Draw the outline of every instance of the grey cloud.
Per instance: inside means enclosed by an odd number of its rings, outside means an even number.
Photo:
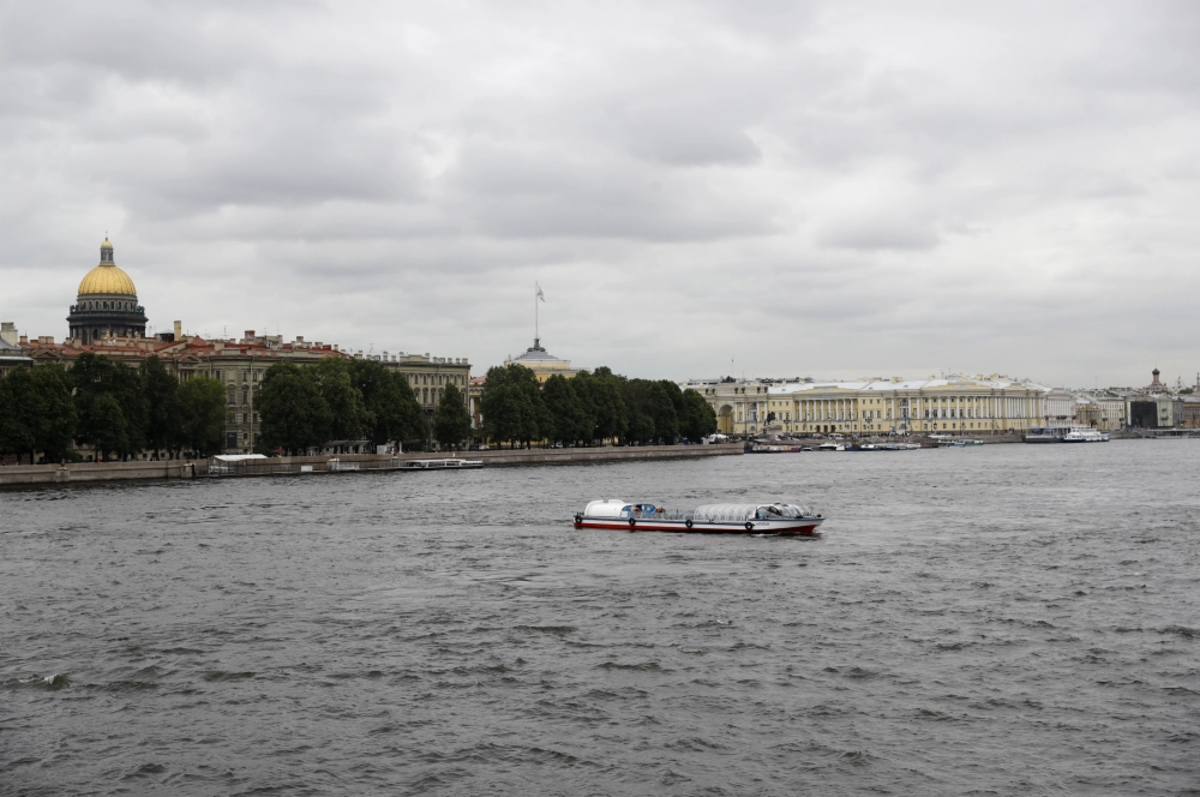
[[[887,218],[874,217],[868,210],[864,209],[863,217],[834,222],[818,230],[815,236],[816,243],[822,247],[868,250],[925,250],[934,248],[940,243],[940,237],[927,220],[903,216]]]
[[[418,4],[402,2],[169,4],[115,0],[105,6],[16,2],[0,6],[0,207],[10,231],[0,258],[0,316],[35,334],[62,334],[63,313],[106,228],[160,328],[179,316],[193,330],[270,326],[350,346],[468,354],[482,369],[527,346],[532,333],[531,283],[537,278],[547,291],[542,334],[555,354],[648,377],[717,374],[735,356],[739,373],[902,372],[908,366],[1003,370],[1016,361],[1023,373],[1069,383],[1080,370],[1118,373],[1146,353],[1130,342],[1128,323],[1154,323],[1160,340],[1189,341],[1193,311],[1180,299],[1200,288],[1193,261],[1200,237],[1188,213],[1200,198],[1197,18],[1194,4],[971,5],[803,2]],[[654,312],[621,318],[587,301],[598,294],[654,296]],[[1168,374],[1196,369],[1182,343],[1159,363]],[[1139,291],[1150,268],[1173,288],[1165,298]],[[1086,311],[1046,298],[1087,295]],[[1098,366],[1095,349],[1111,354],[1111,366]]]

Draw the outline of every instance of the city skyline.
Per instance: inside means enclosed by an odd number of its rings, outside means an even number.
[[[578,366],[658,378],[814,376],[833,379],[989,372],[1074,388],[1147,385],[1151,368],[1192,385],[1200,360],[1191,336],[1198,232],[1188,212],[1200,196],[1200,9],[1186,3],[975,6],[793,3],[536,6],[372,4],[161,7],[117,1],[101,9],[64,4],[10,5],[0,12],[0,56],[10,87],[1,152],[8,240],[0,255],[0,317],[28,335],[66,336],[68,309],[107,232],[154,328],[237,338],[245,329],[333,342],[354,350],[431,352],[468,357],[479,372],[523,351],[533,340],[535,284],[546,294],[539,309],[542,345]]]

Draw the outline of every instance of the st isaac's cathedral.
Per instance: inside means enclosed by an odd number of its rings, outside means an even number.
[[[86,345],[95,345],[107,337],[144,337],[147,319],[143,307],[139,305],[135,286],[131,278],[115,264],[113,246],[107,238],[102,242],[100,263],[85,276],[79,286],[76,304],[71,306],[69,316],[70,336]]]

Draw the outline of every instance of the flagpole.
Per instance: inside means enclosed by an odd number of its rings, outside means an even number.
[[[535,345],[541,345],[536,342],[540,339],[538,312],[539,312],[538,303],[539,299],[538,294],[537,282],[535,280]]]

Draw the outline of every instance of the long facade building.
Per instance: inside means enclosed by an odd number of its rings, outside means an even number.
[[[1051,388],[998,375],[983,377],[952,376],[945,378],[918,380],[889,379],[850,382],[696,381],[683,385],[700,393],[714,409],[721,433],[749,435],[772,432],[864,434],[868,435],[958,433],[982,435],[1024,431],[1027,427],[1052,424],[1046,397]]]

